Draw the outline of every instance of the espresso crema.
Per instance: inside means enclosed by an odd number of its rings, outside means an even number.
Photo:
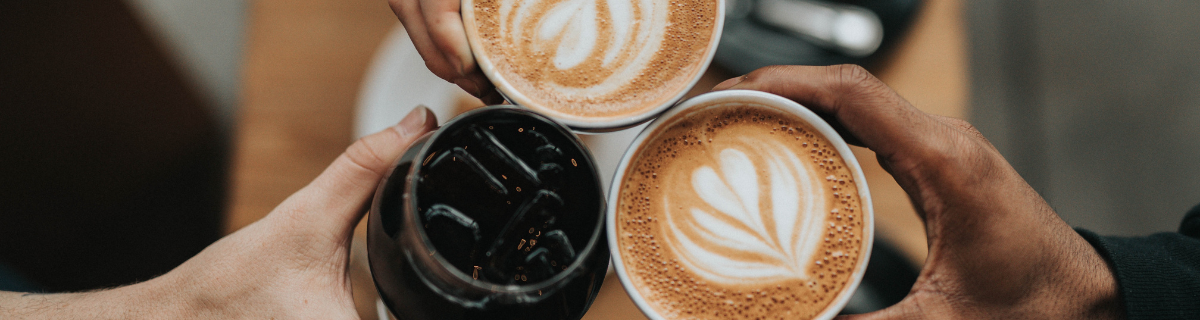
[[[501,79],[491,78],[504,91],[504,82],[513,89],[505,94],[516,103],[557,117],[578,121],[600,121],[642,114],[677,98],[704,69],[717,25],[719,0],[474,0],[470,15],[465,16],[473,50],[485,70],[489,68]]]
[[[749,103],[725,103],[674,116],[673,122],[658,127],[640,147],[624,173],[616,213],[617,244],[628,279],[648,305],[666,318],[713,319],[801,319],[815,317],[843,294],[864,253],[863,239],[865,221],[858,189],[851,170],[827,138],[796,115]]]

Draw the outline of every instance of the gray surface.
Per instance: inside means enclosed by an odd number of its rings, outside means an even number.
[[[215,113],[226,131],[232,127],[239,98],[241,67],[246,21],[247,0],[126,0],[128,4],[143,18],[143,25],[147,26],[156,34],[179,67],[204,96],[207,101],[216,108]]]
[[[1069,224],[1112,235],[1141,235],[1162,231],[1175,231],[1185,211],[1200,201],[1200,1],[985,0],[967,2],[966,14],[970,37],[972,84],[972,120]]]

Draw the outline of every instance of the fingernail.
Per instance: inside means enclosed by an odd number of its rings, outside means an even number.
[[[400,121],[399,126],[403,134],[410,136],[418,133],[423,129],[427,119],[429,109],[422,105],[419,105],[411,111]]]
[[[488,105],[492,105],[505,104],[504,98],[500,95],[498,91],[494,90],[490,90],[488,94],[483,97],[480,97],[481,101]]]
[[[490,81],[486,76],[482,74],[476,73],[471,78],[475,83],[480,92],[480,96],[495,96],[499,97],[498,90]],[[500,101],[504,100],[501,97]]]
[[[731,88],[744,81],[746,77],[745,75],[733,78],[724,81],[715,86],[712,90],[723,90]]]
[[[454,81],[455,84],[466,91],[473,96],[480,97],[481,93],[479,86],[477,83],[466,78],[459,78]]]
[[[457,73],[457,75],[462,76],[466,74],[466,73],[463,67],[463,63],[459,59],[457,56],[447,54],[445,56],[448,61],[452,66]]]

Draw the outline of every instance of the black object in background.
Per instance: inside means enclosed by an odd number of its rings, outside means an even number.
[[[883,30],[882,45],[873,53],[864,57],[855,57],[814,44],[812,41],[767,24],[755,17],[753,13],[754,8],[760,0],[727,0],[726,14],[723,32],[714,61],[736,74],[744,74],[759,68],[772,65],[803,65],[868,64],[876,58],[885,54],[904,33],[916,14],[921,4],[921,0],[855,0],[823,1],[829,3],[862,7],[877,15]]]
[[[919,275],[919,269],[915,266],[893,246],[883,238],[876,237],[869,262],[862,281],[848,304],[840,313],[845,314],[856,314],[872,312],[888,307],[900,302],[909,294]]]
[[[108,287],[146,280],[166,272],[191,257],[221,236],[221,212],[224,198],[226,147],[208,105],[202,100],[125,3],[119,0],[70,1],[60,0],[0,1],[0,261],[46,291],[76,291]]]

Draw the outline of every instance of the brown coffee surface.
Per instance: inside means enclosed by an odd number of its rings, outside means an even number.
[[[518,22],[515,11],[522,9],[511,0],[479,0],[474,3],[475,23],[484,52],[498,74],[531,102],[515,101],[527,107],[549,111],[551,115],[600,120],[641,114],[673,99],[674,95],[684,91],[704,67],[704,58],[712,42],[717,20],[719,2],[715,0],[667,0],[665,20],[656,23],[663,26],[644,29],[662,35],[656,50],[650,55],[639,54],[635,49],[645,46],[646,33],[637,30],[650,22],[651,8],[643,8],[647,1],[628,1],[632,7],[632,33],[621,41],[614,31],[618,22],[608,18],[610,9],[607,1],[593,1],[586,5],[594,5],[596,12],[594,47],[582,62],[565,69],[556,68],[554,61],[561,37],[551,41],[540,41],[533,36],[539,32],[539,24],[527,22],[540,21],[557,6],[572,0],[549,0],[537,2]],[[591,91],[602,84],[608,89]],[[630,72],[628,68],[640,68]]]
[[[848,294],[846,287],[861,260],[864,221],[858,189],[850,170],[829,140],[797,116],[758,105],[735,103],[712,107],[674,117],[677,121],[658,127],[636,153],[621,180],[622,187],[616,205],[616,234],[622,262],[632,284],[651,307],[666,318],[712,319],[801,319],[815,317],[840,295]],[[781,213],[792,211],[792,202],[799,201],[796,222]],[[754,163],[753,169],[736,172],[738,164]],[[756,210],[760,219],[747,218],[746,212]],[[757,192],[745,188],[754,181]],[[790,250],[785,242],[803,247]],[[743,203],[743,210],[729,204]],[[797,194],[793,199],[779,194]],[[806,175],[793,169],[809,170]]]

